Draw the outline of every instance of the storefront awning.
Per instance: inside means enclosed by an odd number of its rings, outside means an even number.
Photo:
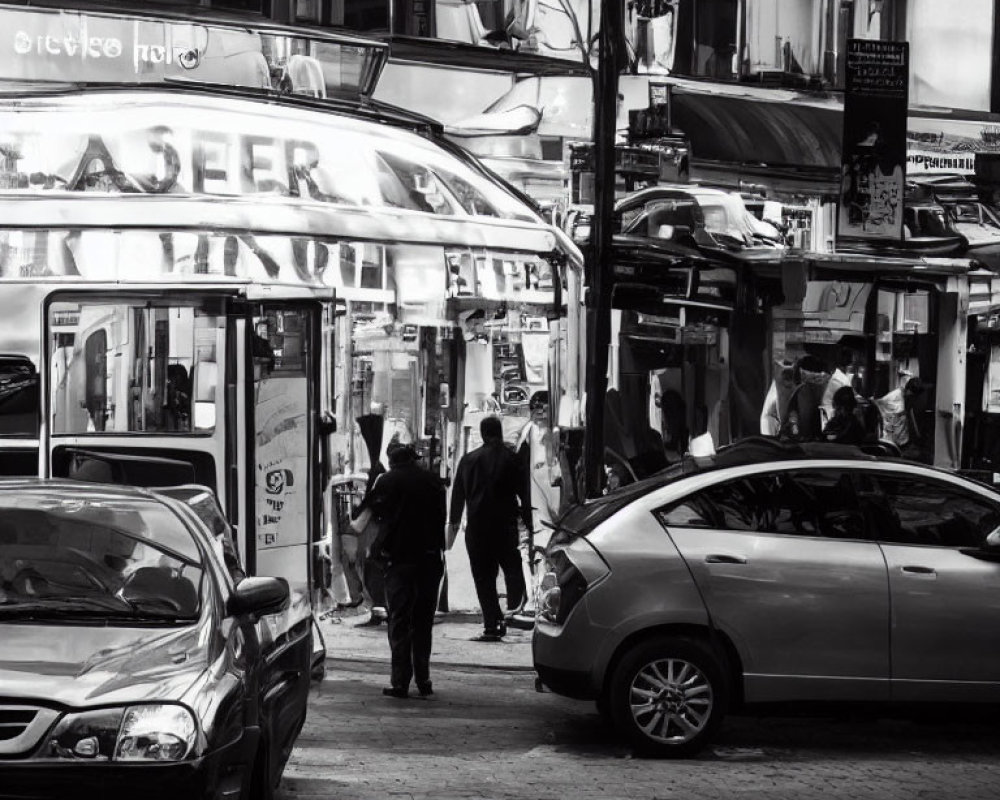
[[[839,102],[808,102],[793,98],[774,101],[750,95],[726,94],[674,86],[672,96],[672,124],[690,139],[692,159],[780,168],[792,168],[836,172],[839,168],[841,156],[842,112]]]

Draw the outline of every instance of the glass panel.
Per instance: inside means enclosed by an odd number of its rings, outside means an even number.
[[[916,105],[989,111],[993,54],[993,27],[994,4],[992,0],[966,0],[949,6],[945,14],[942,5],[934,0],[908,0],[906,7],[906,37],[910,45],[910,105]]]
[[[877,475],[877,492],[866,493],[865,500],[880,541],[904,544],[955,547],[980,547],[988,533],[1000,524],[1000,507],[972,494],[938,482],[912,480],[910,476]]]
[[[780,72],[805,75],[817,75],[822,73],[822,55],[820,49],[820,33],[825,10],[826,0],[751,0],[747,5],[747,33],[748,67],[751,75],[769,72]]]
[[[4,9],[4,27],[0,37],[0,81],[169,84],[175,82],[200,83],[254,89],[271,94],[303,94],[319,98],[368,95],[373,90],[387,53],[384,44],[351,37],[281,35],[247,25],[232,27],[217,23],[170,21],[150,18],[67,11]],[[316,4],[300,1],[299,7]]]
[[[758,530],[776,533],[846,539],[867,539],[866,523],[857,501],[849,473],[836,470],[802,472],[785,472],[757,479],[767,499],[766,508]]]
[[[224,336],[224,317],[193,306],[63,302],[52,304],[49,319],[53,377],[52,388],[52,430],[54,434],[211,432],[215,427],[220,374],[218,361]]]
[[[666,527],[695,528],[713,528],[712,515],[706,512],[698,498],[694,498],[670,508],[659,511],[657,515],[661,523]]]
[[[736,0],[699,0],[693,4],[695,12],[692,74],[702,76],[717,78],[733,78],[736,74],[734,59],[737,49],[737,22],[738,4]],[[800,0],[794,0],[798,5]]]
[[[36,607],[41,615],[48,608],[59,608],[60,618],[107,616],[139,619],[160,617],[192,619],[199,616],[202,556],[191,534],[179,518],[161,504],[131,498],[126,502],[102,497],[97,500],[69,494],[56,498],[27,491],[17,496],[7,492],[0,501],[0,573],[6,577],[0,592],[0,617]]]
[[[269,309],[262,315],[254,317],[253,345],[254,367],[254,411],[256,423],[255,462],[256,489],[255,493],[257,549],[262,550],[307,542],[310,528],[309,485],[310,442],[309,437],[309,364],[308,339],[310,316],[306,310]]]
[[[188,505],[214,536],[230,577],[235,584],[245,576],[232,530],[214,494],[209,490],[203,487],[191,485],[176,487],[158,487],[157,492],[174,498]]]
[[[26,355],[0,355],[0,435],[37,435],[38,425],[39,393],[39,377],[34,364]]]

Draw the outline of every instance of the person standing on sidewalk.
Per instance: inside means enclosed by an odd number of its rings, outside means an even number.
[[[429,667],[434,617],[444,567],[445,491],[440,479],[417,463],[417,452],[409,445],[397,445],[388,452],[390,469],[377,480],[372,490],[371,505],[380,529],[372,545],[372,555],[385,564],[385,586],[388,605],[388,635],[391,651],[391,685],[383,689],[383,694],[397,698],[408,698],[410,681],[414,678],[420,697],[433,698]]]
[[[517,523],[519,514],[528,532],[533,531],[528,481],[517,455],[504,443],[501,420],[496,417],[486,417],[479,423],[484,445],[462,456],[457,469],[451,498],[448,548],[454,543],[462,513],[466,509],[466,544],[474,583],[483,617],[484,631],[476,641],[498,642],[506,633],[506,625],[500,607],[496,584],[498,572],[503,572],[507,593],[508,611],[516,610],[522,603],[526,590],[522,567]]]
[[[387,621],[387,604],[383,565],[372,557],[372,547],[378,531],[378,525],[374,518],[371,508],[373,490],[377,480],[387,471],[382,462],[377,460],[370,470],[363,499],[352,515],[352,529],[358,537],[358,546],[357,563],[363,588],[367,592],[370,603],[370,614],[368,620],[355,625],[355,627],[376,627]],[[355,530],[355,525],[362,523],[366,518],[370,521],[361,525],[360,530]]]

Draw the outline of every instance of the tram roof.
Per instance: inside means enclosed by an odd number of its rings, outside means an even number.
[[[245,232],[391,243],[432,244],[533,252],[574,251],[529,205],[460,150],[415,131],[348,112],[279,106],[250,99],[186,90],[143,89],[45,93],[0,98],[0,127],[9,143],[0,142],[0,200],[3,228],[132,228]]]

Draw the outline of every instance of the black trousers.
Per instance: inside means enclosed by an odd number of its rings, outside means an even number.
[[[368,524],[359,539],[359,554],[358,558],[361,568],[361,577],[363,581],[365,590],[367,590],[372,607],[377,607],[385,609],[387,605],[384,573],[385,569],[384,564],[370,557],[368,553],[378,533],[378,526],[374,524]]]
[[[358,557],[362,564],[362,575],[364,586],[368,593],[372,608],[376,607],[384,609],[387,607],[385,576],[385,565],[363,554]]]
[[[507,593],[507,611],[514,610],[522,604],[526,591],[521,558],[516,535],[493,536],[475,535],[470,537],[467,532],[466,542],[472,574],[483,619],[485,631],[492,632],[500,629],[503,619],[496,586],[498,573],[502,571]]]
[[[426,555],[414,563],[392,563],[385,568],[385,586],[388,603],[388,635],[391,651],[391,686],[408,690],[411,679],[415,678],[418,687],[430,682],[429,664],[432,646],[432,631],[440,583],[444,570],[443,555],[438,552]]]

